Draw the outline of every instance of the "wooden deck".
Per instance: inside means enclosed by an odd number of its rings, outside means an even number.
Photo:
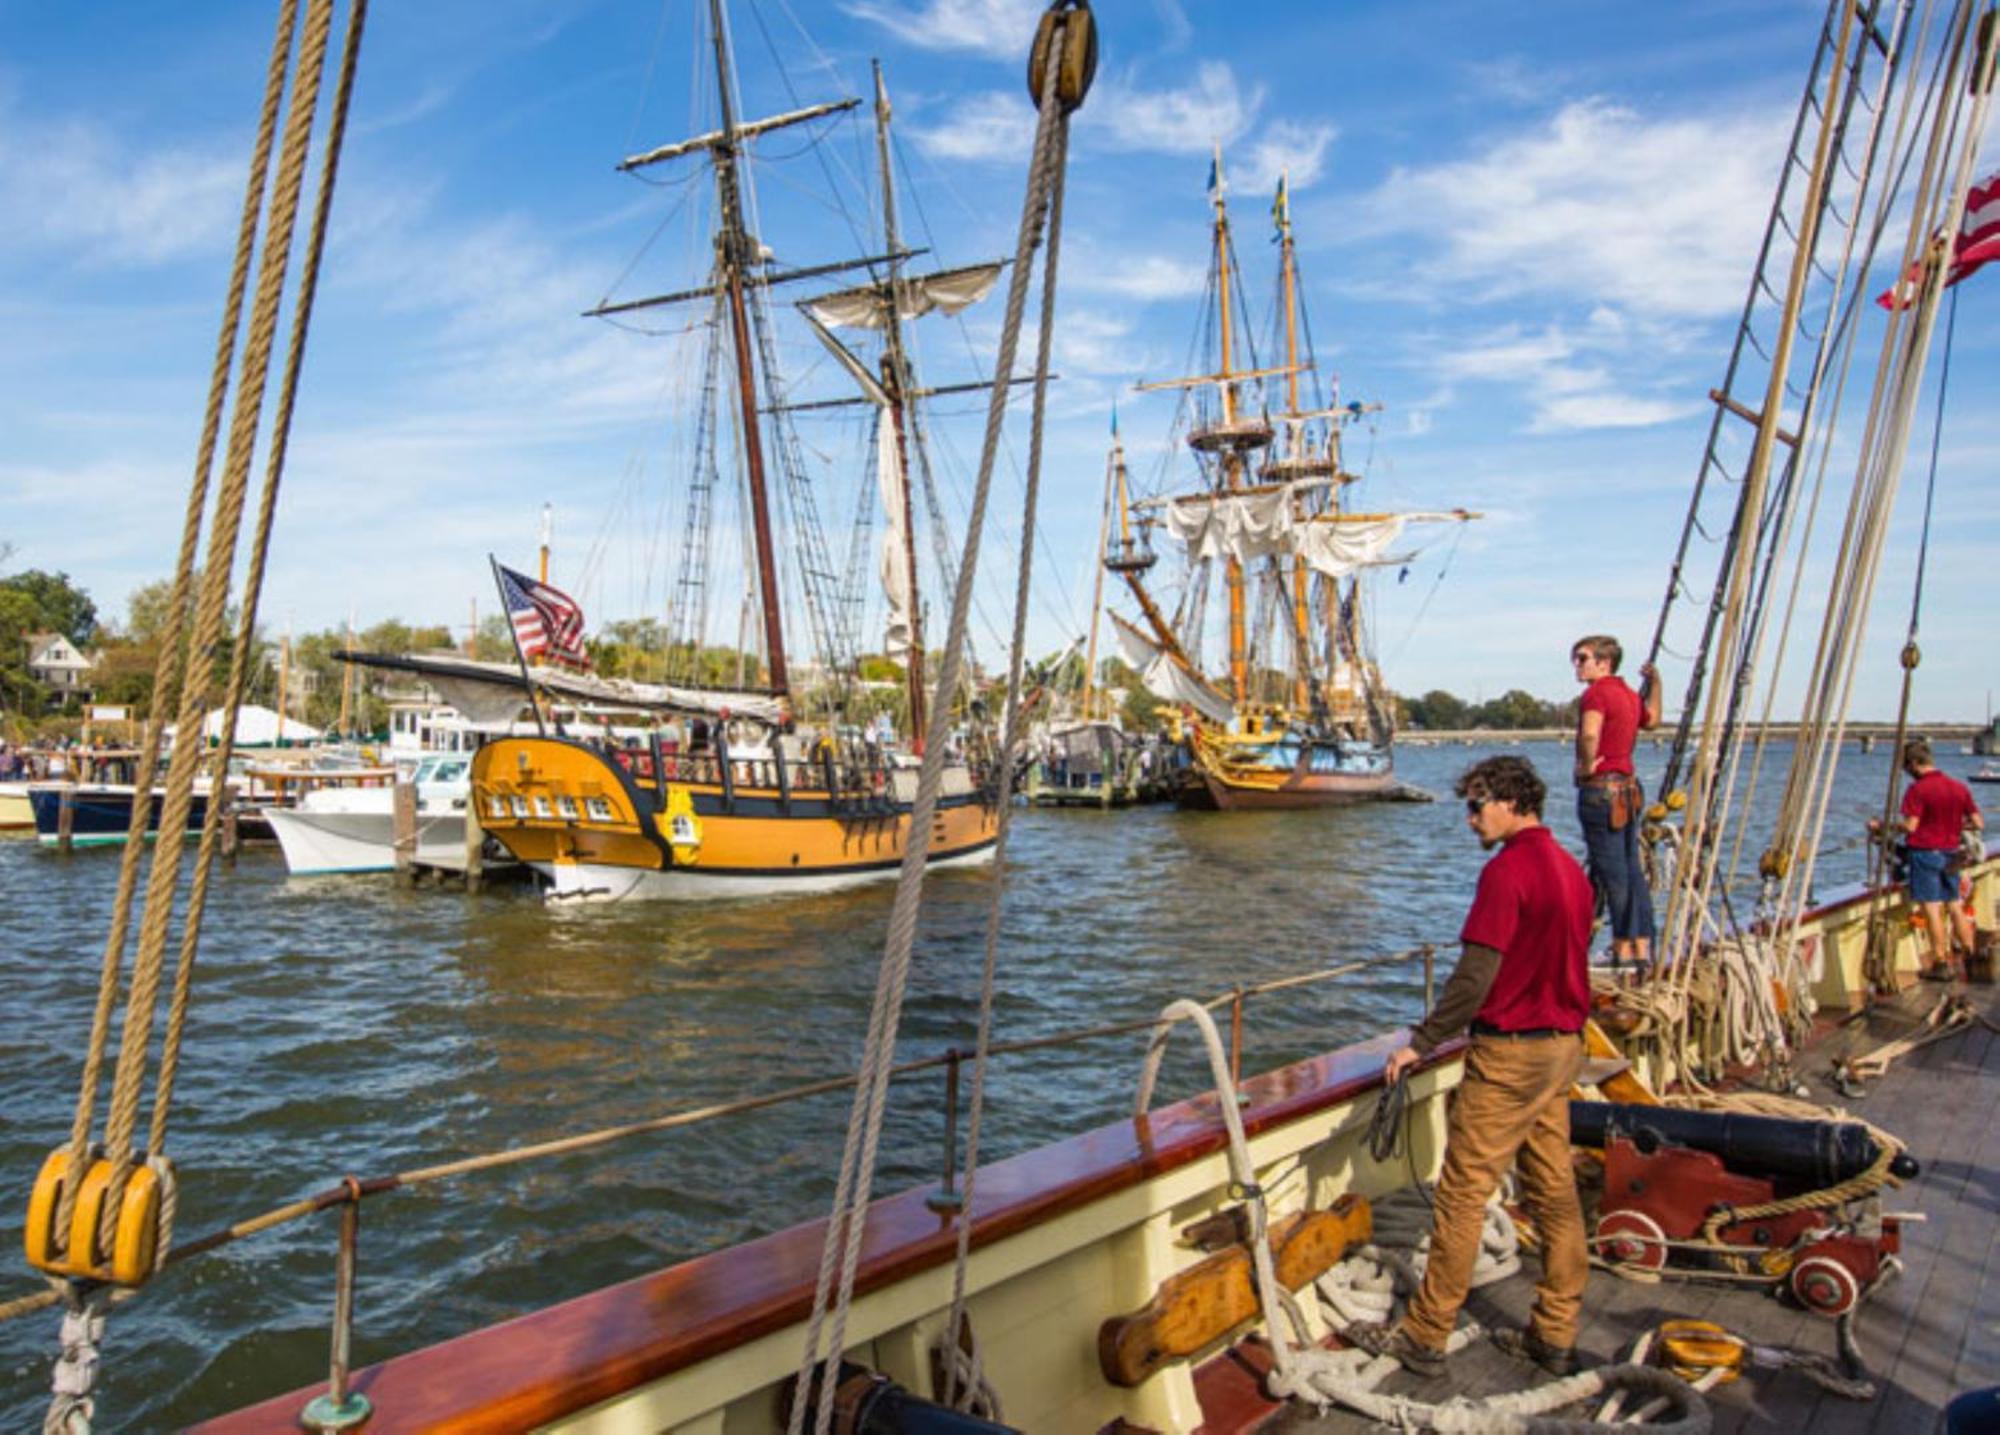
[[[1987,1029],[1976,1025],[1894,1064],[1861,1101],[1841,1101],[1825,1080],[1833,1055],[1866,1050],[1907,1032],[1947,988],[1925,984],[1811,1048],[1806,1080],[1816,1100],[1843,1105],[1904,1139],[1924,1168],[1921,1177],[1884,1198],[1886,1210],[1921,1212],[1928,1219],[1903,1226],[1902,1275],[1879,1291],[1857,1321],[1857,1341],[1881,1392],[1870,1404],[1835,1397],[1792,1370],[1753,1370],[1708,1394],[1718,1434],[1786,1429],[1821,1435],[1895,1435],[1939,1429],[1944,1405],[1959,1392],[2000,1384],[2000,1085],[2000,1047]],[[1710,1319],[1757,1344],[1836,1354],[1834,1324],[1760,1293],[1681,1283],[1639,1284],[1594,1270],[1578,1345],[1588,1365],[1612,1362],[1642,1330],[1676,1316]],[[1429,1382],[1400,1371],[1382,1389],[1429,1401],[1521,1389],[1528,1370],[1482,1342],[1453,1357],[1448,1379]],[[1530,1256],[1526,1273],[1472,1294],[1467,1311],[1487,1327],[1524,1324],[1537,1263]],[[1380,1428],[1352,1413],[1275,1412],[1261,1430],[1296,1435]],[[2000,995],[1991,987],[1973,987],[1974,1002],[1991,1018],[2000,1017]]]

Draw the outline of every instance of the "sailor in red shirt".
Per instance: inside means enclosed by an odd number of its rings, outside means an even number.
[[[1640,665],[1641,687],[1636,693],[1617,675],[1623,653],[1621,644],[1609,635],[1590,635],[1572,644],[1571,659],[1576,679],[1587,686],[1579,702],[1575,774],[1578,787],[1578,816],[1588,851],[1591,878],[1603,899],[1612,936],[1613,965],[1625,957],[1642,966],[1648,961],[1655,917],[1638,846],[1643,793],[1635,775],[1633,752],[1637,732],[1657,726],[1661,715],[1661,685],[1651,664]]]
[[[1972,915],[1955,899],[1957,883],[1947,869],[1951,858],[1959,851],[1966,830],[1983,831],[1983,817],[1967,785],[1937,769],[1929,743],[1920,737],[1904,743],[1901,767],[1912,779],[1901,804],[1908,868],[1908,895],[1922,913],[1931,949],[1931,961],[1921,974],[1932,980],[1949,980],[1956,974],[1950,937],[1955,936],[1960,950],[1968,955],[1974,948]],[[1870,831],[1879,829],[1879,820],[1870,819]]]
[[[1577,1325],[1588,1269],[1584,1227],[1570,1159],[1568,1095],[1585,1059],[1581,1033],[1589,1009],[1588,944],[1593,912],[1592,888],[1582,869],[1540,821],[1546,786],[1526,760],[1505,755],[1480,761],[1459,778],[1455,789],[1466,801],[1468,823],[1485,849],[1500,849],[1484,868],[1461,934],[1463,953],[1434,1010],[1387,1062],[1384,1075],[1394,1084],[1426,1053],[1468,1024],[1473,1035],[1449,1115],[1447,1146],[1433,1204],[1435,1217],[1426,1272],[1400,1326],[1360,1325],[1347,1331],[1349,1340],[1427,1376],[1443,1373],[1445,1346],[1470,1286],[1488,1200],[1508,1167],[1518,1162],[1521,1192],[1540,1236],[1544,1271],[1527,1329],[1494,1331],[1495,1345],[1561,1376],[1574,1372]]]

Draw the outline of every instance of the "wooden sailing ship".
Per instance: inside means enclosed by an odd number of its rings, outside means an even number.
[[[1404,531],[1413,523],[1458,523],[1471,513],[1358,513],[1346,508],[1342,493],[1358,476],[1341,465],[1341,430],[1378,406],[1310,400],[1299,379],[1315,372],[1311,351],[1302,346],[1297,256],[1284,183],[1276,200],[1283,362],[1262,368],[1239,352],[1237,275],[1219,148],[1211,172],[1212,239],[1209,285],[1214,345],[1209,373],[1138,385],[1141,391],[1177,390],[1197,473],[1194,486],[1133,504],[1121,452],[1114,447],[1112,471],[1118,538],[1104,547],[1104,567],[1122,577],[1141,614],[1137,623],[1113,616],[1121,644],[1150,690],[1179,708],[1187,721],[1193,763],[1183,802],[1210,808],[1301,808],[1395,796],[1393,704],[1366,640],[1363,579],[1370,568],[1409,560]],[[1179,608],[1170,618],[1146,586],[1155,526],[1183,550],[1185,579]],[[1219,584],[1225,600],[1226,667],[1212,675],[1202,663],[1210,590]],[[1265,386],[1282,379],[1279,411],[1269,412]]]
[[[1318,1405],[1335,1400],[1404,1426],[1439,1417],[1422,1386],[1384,1392],[1324,1360],[1360,1271],[1388,1196],[1438,1172],[1448,1099],[1462,1077],[1466,1044],[1449,1041],[1418,1063],[1401,1087],[1404,1146],[1379,1144],[1383,1058],[1406,1039],[1398,1030],[1243,1080],[1211,1013],[1275,992],[1289,1006],[1301,986],[1432,959],[1428,948],[1300,975],[1203,1003],[1170,1001],[1140,1030],[1095,1028],[1072,1039],[1132,1038],[1137,1091],[1131,1116],[979,1168],[969,1189],[947,1159],[944,1183],[877,1199],[846,1227],[858,1253],[854,1302],[843,1310],[834,1402],[802,1392],[799,1353],[819,1350],[815,1292],[833,1223],[811,1221],[356,1371],[348,1361],[363,1200],[501,1163],[480,1157],[373,1181],[356,1178],[182,1249],[209,1248],[330,1209],[342,1215],[330,1381],[217,1418],[201,1430],[718,1431],[824,1428],[919,1431],[1258,1430],[1279,1411],[1278,1393]],[[1651,1279],[1623,1303],[1604,1300],[1606,1274],[1594,1275],[1592,1354],[1606,1364],[1539,1390],[1536,1412],[1641,1388],[1677,1405],[1677,1429],[1708,1429],[1703,1401],[1678,1375],[1616,1358],[1625,1336],[1653,1326],[1683,1287],[1659,1283],[1670,1243],[1699,1246],[1717,1262],[1705,1312],[1724,1320],[1782,1288],[1798,1299],[1779,1340],[1806,1341],[1799,1324],[1840,1311],[1843,1353],[1874,1289],[1850,1290],[1757,1227],[1766,1215],[1811,1215],[1824,1240],[1872,1257],[1900,1255],[1912,1278],[1879,1299],[1902,1302],[1896,1399],[1863,1413],[1876,1428],[1932,1426],[1955,1369],[1994,1378],[1992,1351],[1960,1336],[1979,1320],[1977,1283],[1952,1276],[1988,1249],[1993,1227],[1976,1174],[1990,1148],[1981,1105],[1950,1093],[1994,1081],[1990,1041],[1970,1013],[1918,1022],[1889,992],[1911,985],[1918,961],[1907,905],[1891,887],[1776,908],[1766,922],[1739,926],[1724,900],[1697,913],[1670,959],[1702,974],[1710,1007],[1653,1005],[1642,1023],[1628,988],[1599,989],[1608,1033],[1592,1029],[1588,1088],[1643,1106],[1680,1082],[1688,1100],[1728,1101],[1725,1085],[1772,1069],[1761,1050],[1745,1060],[1723,1028],[1776,993],[1769,968],[1727,964],[1731,941],[1783,949],[1790,1028],[1759,1038],[1792,1055],[1827,1051],[1851,1016],[1902,1028],[1905,1050],[1957,1028],[1983,1043],[1969,1069],[1927,1070],[1904,1111],[1965,1159],[1948,1188],[1965,1199],[1949,1237],[1881,1209],[1899,1164],[1890,1141],[1871,1137],[1871,1177],[1814,1186],[1768,1214],[1698,1202],[1699,1240],[1627,1223],[1596,1232],[1599,1257]],[[1928,55],[1900,56],[1900,17],[1834,0],[1800,128],[1830,134],[1850,113],[1828,75],[1859,74],[1878,44],[1889,73],[1926,70]],[[1798,1409],[1799,1381],[1772,1387],[1766,1370],[1725,1388],[1720,1360],[1700,1379],[1737,1424],[1810,1429],[1819,1389]],[[38,1185],[28,1246],[72,1296],[102,1290],[87,1215],[69,1232],[85,1249],[59,1250],[51,1188]],[[1191,1027],[1205,1050],[1216,1089],[1154,1110],[1150,1102],[1164,1046]],[[93,1184],[120,1237],[116,1280],[143,1283],[155,1246],[125,1239],[116,1190]],[[1966,869],[1958,896],[1992,929],[2000,860]],[[728,1106],[641,1122],[615,1136],[734,1116],[780,1098],[763,1092]],[[1972,76],[1942,64],[1940,95],[1989,93],[1995,56],[1989,39]],[[1977,136],[1985,106],[1949,115],[1941,102],[1937,127]],[[1960,62],[1976,5],[1957,6],[1949,46]],[[507,1158],[573,1153],[611,1138],[597,1133]],[[1970,1364],[1926,1360],[1945,1340],[1972,1353]],[[1821,146],[1811,170],[1823,176],[1852,157]],[[1522,1425],[1522,1391],[1494,1420]],[[1816,262],[1811,237],[1800,240],[1795,273]],[[1772,435],[1782,418],[1775,401],[1757,420]],[[1457,1404],[1448,1414],[1463,1429],[1481,1412]],[[1918,211],[1910,227],[1921,243],[1935,215]],[[1764,518],[1751,504],[1740,528],[1754,533]],[[1047,1037],[1015,1045],[1043,1052],[1060,1043]],[[1873,108],[1893,109],[1885,83]]]
[[[754,138],[853,108],[854,100],[815,105],[768,119],[740,123],[732,110],[735,76],[720,0],[709,7],[721,119],[714,131],[629,158],[620,167],[631,171],[700,153],[713,165],[719,221],[709,282],[679,294],[601,306],[598,314],[701,299],[712,304],[706,372],[714,379],[725,334],[734,376],[737,451],[747,490],[764,685],[755,692],[697,695],[685,735],[633,752],[550,735],[505,738],[485,745],[474,762],[473,792],[488,833],[547,878],[556,899],[740,895],[835,888],[892,874],[903,862],[929,705],[911,480],[919,389],[901,333],[905,321],[937,309],[953,313],[985,295],[999,272],[997,263],[909,276],[899,239],[889,145],[890,104],[877,67],[875,111],[885,253],[869,258],[780,270],[744,222],[747,149]],[[776,375],[768,295],[781,283],[857,269],[871,272],[865,283],[801,303],[804,321],[862,393],[875,412],[875,476],[887,520],[881,560],[889,657],[904,668],[908,748],[870,739],[846,720],[838,692],[854,678],[858,658],[847,598],[831,589],[831,570],[790,427],[795,410]],[[968,758],[948,762],[928,856],[935,864],[980,861],[990,855],[996,828],[991,766]],[[788,659],[781,564],[791,558],[826,682],[815,715]],[[707,579],[709,515],[700,507],[690,513],[679,593],[705,595],[679,614],[689,652],[701,645]],[[715,388],[711,382],[693,483],[704,504],[715,485]],[[880,360],[870,365],[833,332],[843,325],[877,335]],[[776,489],[788,500],[786,542],[779,543]]]

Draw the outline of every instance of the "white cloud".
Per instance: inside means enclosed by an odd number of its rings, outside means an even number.
[[[1204,263],[1156,254],[1108,254],[1090,250],[1072,261],[1065,257],[1063,278],[1079,290],[1116,295],[1141,301],[1189,298],[1203,293],[1208,272]]]
[[[1510,324],[1474,342],[1452,345],[1434,365],[1446,380],[1519,386],[1531,416],[1527,431],[1538,433],[1648,426],[1673,421],[1698,411],[1699,406],[1686,398],[1664,399],[1621,391],[1625,386],[1609,367],[1610,362],[1652,349],[1643,333],[1634,337],[1623,316],[1602,306],[1592,313],[1579,335],[1554,324],[1535,332]]]
[[[1117,149],[1175,154],[1205,153],[1217,143],[1227,146],[1248,130],[1263,102],[1264,88],[1255,85],[1245,92],[1228,62],[1212,61],[1199,65],[1193,85],[1157,90],[1142,89],[1126,77],[1100,75],[1091,102],[1080,113],[1082,127]]]
[[[1463,299],[1492,300],[1543,294],[1613,306],[1641,315],[1688,318],[1723,316],[1739,306],[1787,128],[1767,114],[1706,115],[1651,121],[1626,108],[1594,100],[1568,105],[1542,127],[1497,141],[1473,157],[1424,168],[1400,168],[1370,197],[1345,209],[1352,222],[1376,234],[1419,234],[1433,254],[1418,272]]]
[[[973,51],[999,59],[1016,60],[1024,55],[1045,7],[1040,0],[927,0],[914,8],[873,0],[858,0],[842,7],[848,14],[890,29],[898,39],[923,49]]]
[[[178,260],[226,245],[241,209],[246,166],[237,146],[182,145],[132,152],[95,127],[79,123],[39,126],[0,114],[0,211],[10,216],[2,245],[61,249],[83,262],[113,267],[142,267]]]
[[[1287,176],[1289,190],[1295,193],[1314,183],[1323,174],[1325,153],[1339,133],[1333,125],[1280,119],[1272,122],[1239,155],[1235,169],[1235,183],[1254,194],[1273,191],[1281,175]]]
[[[1023,94],[1005,91],[976,94],[965,99],[942,124],[914,131],[915,144],[931,156],[942,159],[1021,161],[1031,150],[1036,123],[1035,113]]]

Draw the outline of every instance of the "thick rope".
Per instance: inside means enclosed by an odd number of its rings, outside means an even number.
[[[1002,732],[996,840],[987,917],[976,1044],[972,1078],[950,1316],[945,1331],[954,1340],[963,1323],[967,1275],[990,1049],[1014,771],[1019,735],[1027,621],[1040,480],[1058,274],[1066,162],[1067,124],[1059,125],[1054,133],[1046,251],[1024,499],[1015,608]],[[965,1390],[968,1399],[980,1398],[983,1389],[980,1347],[974,1340]],[[942,1403],[957,1405],[959,1363],[947,1362]]]
[[[223,733],[210,761],[210,794],[183,929],[156,1084],[147,1150],[158,1156],[163,1151],[206,899],[222,828],[224,791],[255,633],[264,576],[320,270],[367,9],[367,0],[353,0],[310,228],[294,304],[294,318],[273,421],[265,476],[240,607],[240,615],[225,700]],[[171,1202],[163,1214],[163,1247],[171,1230]]]
[[[220,487],[189,659],[195,676],[210,662],[220,636],[291,247],[332,14],[332,0],[310,0],[253,309],[223,483]],[[201,756],[205,683],[190,681],[185,687],[136,954],[105,1139],[114,1174],[100,1229],[106,1239],[115,1231],[124,1183],[133,1163],[132,1139],[144,1077],[194,780]]]
[[[799,1373],[800,1392],[811,1390],[817,1373],[816,1428],[823,1435],[830,1428],[832,1402],[860,1250],[863,1223],[886,1103],[887,1079],[908,971],[950,720],[946,704],[934,706],[882,962],[864,1052],[865,1077],[856,1090]],[[958,690],[980,542],[1024,308],[1032,254],[1038,245],[1052,185],[1057,132],[1067,127],[1056,84],[1061,49],[1053,45],[1018,235],[978,475],[969,514],[949,633],[936,687],[941,693]],[[788,1420],[788,1435],[800,1435],[808,1401],[795,1399]],[[822,1362],[822,1336],[829,1318],[832,1326]]]
[[[167,614],[155,668],[153,698],[135,776],[133,809],[101,965],[99,988],[72,1127],[69,1154],[70,1170],[81,1170],[86,1159],[113,1009],[116,1001],[139,866],[144,852],[160,742],[181,678],[184,625],[212,470],[243,306],[296,21],[296,0],[282,0],[239,226],[238,242],[231,272]],[[64,1182],[57,1215],[58,1229],[69,1229],[79,1181]]]

